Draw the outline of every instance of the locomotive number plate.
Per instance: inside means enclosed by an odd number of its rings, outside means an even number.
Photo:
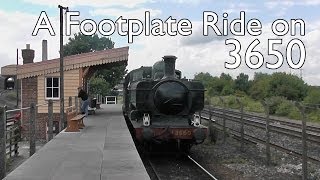
[[[192,134],[191,130],[183,130],[177,129],[179,130],[171,130],[171,133],[176,136],[191,136]]]

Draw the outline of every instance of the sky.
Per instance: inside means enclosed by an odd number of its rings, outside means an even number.
[[[182,19],[188,19],[192,24],[192,34],[188,36],[177,35],[173,36],[147,36],[143,34],[133,38],[133,43],[128,43],[128,37],[119,35],[115,33],[109,37],[115,42],[115,47],[130,46],[128,68],[130,70],[144,66],[150,66],[155,62],[160,60],[165,55],[173,55],[177,56],[176,68],[182,71],[187,78],[193,78],[196,73],[207,72],[214,76],[218,76],[222,73],[228,73],[235,78],[240,73],[246,73],[252,79],[255,72],[263,72],[267,73],[284,72],[295,74],[302,77],[309,85],[320,86],[320,65],[318,61],[320,57],[320,0],[278,0],[255,1],[251,0],[235,1],[197,0],[81,0],[1,0],[0,5],[0,67],[16,63],[16,49],[19,48],[19,63],[22,64],[21,49],[25,49],[25,44],[31,44],[31,48],[35,50],[35,62],[41,61],[41,41],[44,39],[48,40],[48,59],[59,58],[59,12],[58,5],[67,6],[70,11],[79,11],[81,16],[72,18],[78,20],[91,19],[98,23],[104,19],[116,20],[121,16],[127,19],[138,19],[144,22],[144,11],[149,11],[151,15],[151,20],[156,19],[166,20],[170,16],[178,21]],[[245,31],[245,36],[235,36],[230,33],[226,36],[218,36],[209,27],[209,36],[203,36],[203,11],[215,12],[218,17],[217,27],[222,31],[223,19],[228,20],[228,27],[233,20],[240,18],[240,11],[245,11],[245,25],[251,19],[258,19],[262,24],[261,36],[252,36]],[[302,19],[305,23],[305,35],[301,35],[300,27],[296,26],[297,33],[293,36],[289,34],[282,36],[277,36],[271,31],[272,23],[278,19],[285,19],[288,23],[292,19]],[[264,58],[264,63],[259,69],[252,69],[247,66],[245,60],[245,55],[249,45],[257,38],[260,43],[253,50],[261,53]],[[306,57],[303,66],[299,69],[291,69],[287,64],[286,51],[292,52],[292,62],[299,63],[301,51],[297,44],[288,50],[287,45],[293,39],[298,39],[305,45]],[[241,45],[241,65],[234,69],[225,69],[225,62],[233,63],[235,59],[228,54],[234,49],[232,45],[226,45],[226,39],[237,39]],[[284,62],[279,69],[266,69],[266,63],[277,63],[275,56],[268,54],[268,39],[282,39],[282,44],[274,44],[273,49],[283,53]],[[51,36],[47,30],[39,30],[38,36],[31,36],[42,10],[46,12],[57,36]],[[71,34],[79,32],[79,26],[72,26]],[[64,43],[67,43],[70,36],[64,35]],[[223,13],[227,13],[229,17],[223,18]],[[253,57],[251,62],[256,63],[257,59]],[[278,27],[280,31],[284,28],[280,24]],[[234,29],[239,30],[239,23]],[[136,25],[133,30],[138,30]]]

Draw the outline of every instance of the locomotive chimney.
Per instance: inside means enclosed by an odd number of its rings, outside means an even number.
[[[42,61],[48,60],[48,55],[47,44],[47,40],[43,40],[42,43]]]
[[[170,78],[168,77],[174,78],[175,76],[175,62],[177,58],[178,57],[174,56],[168,55],[170,56],[164,56],[163,58],[165,66],[164,67],[164,75],[163,79],[166,78]]]
[[[23,64],[33,63],[34,55],[34,50],[30,49],[30,44],[26,44],[26,49],[22,49]]]

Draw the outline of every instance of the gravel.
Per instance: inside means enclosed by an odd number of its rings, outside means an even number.
[[[220,179],[302,179],[302,160],[293,156],[276,150],[271,147],[271,166],[266,165],[265,151],[265,146],[261,144],[246,144],[243,153],[240,149],[240,143],[236,140],[229,136],[224,143],[222,139],[222,132],[217,133],[218,140],[215,144],[207,140],[202,144],[192,147],[191,152],[192,156],[198,160],[203,165],[216,175]],[[285,136],[272,134],[271,137],[272,142],[289,148],[298,152],[301,152],[301,140]],[[320,179],[320,164],[308,163],[308,179]],[[263,130],[247,127],[245,132],[258,137],[263,137],[264,133]],[[315,145],[308,145],[309,150],[308,153],[314,157],[319,158],[319,153],[320,147]],[[232,126],[237,127],[233,123]],[[230,126],[230,123],[226,124]]]

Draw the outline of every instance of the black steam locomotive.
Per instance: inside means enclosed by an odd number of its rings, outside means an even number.
[[[177,142],[179,148],[189,149],[191,145],[203,142],[207,135],[207,128],[201,125],[199,116],[193,115],[198,111],[202,110],[204,106],[204,86],[199,82],[192,81],[185,79],[181,79],[181,72],[175,69],[176,56],[164,56],[162,61],[157,62],[151,67],[143,67],[133,70],[126,75],[124,83],[124,96],[123,113],[128,123],[131,132],[138,142],[155,142],[159,143],[166,142]]]

